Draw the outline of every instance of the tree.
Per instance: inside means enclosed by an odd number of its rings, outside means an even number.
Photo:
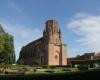
[[[6,33],[5,32],[1,24],[0,25],[0,34]]]
[[[15,58],[14,45],[14,37],[8,33],[4,31],[3,27],[2,27],[0,23],[0,63],[9,64],[11,64],[15,62]]]

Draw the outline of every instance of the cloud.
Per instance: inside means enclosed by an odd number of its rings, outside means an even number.
[[[77,13],[79,14],[77,14],[74,16],[73,17],[69,22],[67,25],[68,28],[72,30],[70,31],[73,31],[77,37],[78,37],[76,41],[82,45],[80,46],[84,46],[86,48],[90,48],[96,51],[99,50],[100,52],[100,16],[95,16],[87,14]]]

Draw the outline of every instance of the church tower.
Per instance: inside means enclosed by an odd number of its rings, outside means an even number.
[[[45,34],[44,34],[47,40],[46,39],[47,43],[51,43],[60,44],[61,42],[61,34],[60,30],[58,26],[58,22],[54,20],[48,20],[46,23],[46,29],[44,30],[45,32]]]
[[[47,54],[48,58],[47,59],[48,65],[66,65],[67,64],[66,59],[66,46],[62,44],[61,39],[61,31],[58,26],[58,22],[55,20],[48,20],[46,23],[46,27],[43,34],[44,36],[45,41],[47,48]]]

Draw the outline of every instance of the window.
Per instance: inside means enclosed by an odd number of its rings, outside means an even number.
[[[59,56],[55,55],[55,59],[59,58],[57,57]]]

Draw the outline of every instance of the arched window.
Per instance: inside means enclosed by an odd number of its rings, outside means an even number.
[[[55,55],[55,59],[58,59],[58,55]]]

